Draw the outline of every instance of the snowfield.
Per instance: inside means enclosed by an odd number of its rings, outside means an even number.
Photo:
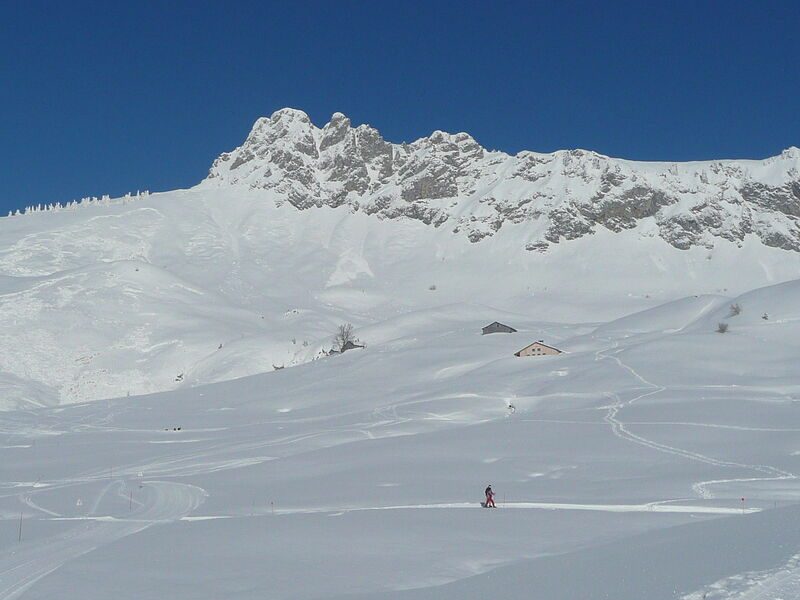
[[[300,211],[289,205],[278,206],[274,191],[219,188],[207,182],[191,190],[149,195],[137,200],[0,219],[0,344],[15,351],[0,354],[0,409],[46,406],[154,392],[227,380],[311,361],[329,349],[337,325],[352,321],[368,343],[383,343],[419,327],[424,335],[431,321],[461,313],[472,329],[494,320],[524,318],[551,323],[599,323],[694,294],[709,294],[728,298],[768,284],[800,277],[800,254],[766,246],[751,236],[742,246],[722,240],[715,247],[678,250],[643,230],[607,231],[555,246],[546,255],[519,250],[527,234],[524,225],[511,225],[481,245],[413,220],[383,220],[341,207]],[[702,309],[686,299],[686,311]],[[660,309],[668,319],[678,309]],[[761,311],[741,317],[758,320]],[[674,316],[688,321],[692,314]]]
[[[675,303],[675,320],[657,319],[658,331],[642,332],[635,315],[598,327],[542,323],[517,315],[518,334],[479,335],[481,308],[425,312],[373,330],[377,342],[367,348],[262,375],[152,395],[1,413],[3,462],[0,597],[71,598],[318,598],[372,596],[480,597],[499,587],[509,597],[588,598],[679,598],[707,586],[743,588],[725,581],[740,574],[773,571],[787,586],[800,575],[791,562],[800,544],[797,526],[800,391],[790,342],[797,329],[800,284],[784,284],[761,296],[784,295],[786,311],[721,334],[700,325],[729,304],[715,298],[716,310],[703,303],[694,322],[682,322],[688,301]],[[523,340],[542,336],[568,351],[557,357],[519,359],[512,356]],[[491,481],[498,493],[498,511],[480,509],[482,488]],[[747,363],[731,359],[731,347],[755,347]],[[23,542],[17,542],[20,513],[23,517]],[[750,576],[755,587],[770,578]]]
[[[546,253],[525,252],[526,225],[510,223],[481,244],[413,219],[385,219],[343,206],[300,209],[280,201],[279,191],[205,182],[196,188],[0,220],[0,599],[249,599],[508,598],[649,600],[788,599],[800,596],[800,253],[765,245],[756,237],[681,250],[652,234],[652,221],[619,232],[603,231],[553,245]],[[366,347],[327,357],[337,326],[349,321]],[[564,351],[558,356],[518,358],[513,353],[539,339]],[[519,332],[481,336],[481,327],[497,319]],[[498,510],[480,509],[483,489],[490,482],[497,493]]]

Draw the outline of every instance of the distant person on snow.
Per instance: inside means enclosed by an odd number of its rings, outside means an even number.
[[[485,490],[485,497],[486,495],[485,506],[487,508],[496,508],[494,500],[494,493],[490,484]]]

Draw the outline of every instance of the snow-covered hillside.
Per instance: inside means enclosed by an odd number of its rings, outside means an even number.
[[[694,246],[682,251],[658,236],[657,216],[642,219],[631,229],[596,228],[596,234],[554,244],[544,253],[524,251],[541,227],[541,219],[509,221],[491,237],[475,244],[449,226],[436,226],[409,215],[370,214],[367,192],[358,211],[351,199],[334,207],[316,199],[301,211],[286,177],[267,187],[260,167],[245,177],[243,170],[262,163],[255,158],[222,175],[225,156],[212,168],[212,177],[195,188],[0,219],[0,343],[11,351],[0,354],[0,409],[64,403],[153,392],[259,373],[310,361],[329,349],[336,326],[351,321],[358,329],[435,307],[471,305],[478,325],[505,310],[541,320],[596,323],[698,292],[728,296],[800,276],[800,253],[770,246],[754,233],[737,242],[709,236],[709,247]],[[261,139],[287,118],[293,127],[311,128],[314,143],[333,151],[319,132],[294,112],[281,111],[270,120],[260,120],[249,139]],[[785,159],[775,159],[752,171],[780,178]],[[463,196],[464,218],[479,202]],[[264,147],[276,152],[286,140],[279,139]],[[348,137],[366,129],[347,129]],[[369,345],[380,340],[363,336]]]
[[[800,282],[792,281],[729,298],[718,295],[690,297],[597,325],[539,320],[535,315],[465,304],[413,310],[359,329],[369,347],[277,372],[152,395],[58,407],[0,413],[0,599],[215,598],[483,598],[500,588],[504,598],[563,600],[613,598],[617,600],[791,598],[800,585],[798,515],[800,456],[800,344]],[[565,350],[559,356],[522,359],[512,353],[536,338]],[[512,334],[480,335],[489,313],[520,330]],[[484,510],[477,505],[487,482],[496,488],[499,510]],[[720,321],[730,324],[726,334],[715,332]]]
[[[673,165],[632,163],[580,151],[510,156],[484,150],[467,135],[438,133],[409,145],[388,144],[369,126],[353,128],[341,114],[320,130],[300,111],[284,110],[258,122],[243,146],[217,159],[208,178],[192,189],[90,202],[0,220],[0,600],[52,598],[141,600],[219,598],[513,598],[649,600],[789,599],[800,590],[800,535],[796,526],[800,488],[800,280],[798,149],[771,159]],[[365,347],[328,357],[338,325],[351,322]],[[521,359],[513,354],[538,339],[564,352]],[[493,483],[500,509],[483,511],[478,504],[486,484]],[[481,327],[497,320],[518,332],[481,336]]]

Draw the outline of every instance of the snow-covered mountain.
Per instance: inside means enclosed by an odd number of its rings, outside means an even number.
[[[470,307],[477,320],[494,321],[502,311],[542,321],[599,322],[688,295],[704,293],[732,296],[759,287],[800,277],[797,226],[800,202],[797,148],[766,161],[731,161],[671,165],[625,162],[581,151],[511,155],[486,151],[467,135],[438,133],[410,144],[392,145],[367,125],[354,128],[338,113],[320,130],[302,112],[286,109],[258,121],[243,146],[215,161],[208,178],[189,190],[87,202],[0,219],[0,344],[11,351],[0,354],[0,407],[54,404],[146,393],[229,379],[307,362],[323,355],[338,324],[350,321],[359,329],[443,306]]]
[[[682,250],[697,245],[712,247],[716,238],[739,242],[754,233],[765,245],[800,251],[800,149],[794,147],[766,160],[727,160],[685,163],[644,163],[615,159],[582,149],[547,154],[522,152],[514,156],[484,149],[467,133],[451,134],[439,131],[406,145],[385,142],[379,131],[365,124],[354,128],[347,116],[336,112],[325,126],[317,128],[302,110],[284,109],[258,120],[242,146],[219,157],[211,169],[208,180],[277,191],[296,208],[347,205],[352,209],[390,219],[406,217],[465,234],[473,243],[493,235],[506,225],[525,223],[528,234],[525,249],[544,251],[552,244],[588,235],[602,227],[615,232],[640,227]]]
[[[657,166],[614,160],[583,152],[509,156],[483,150],[466,135],[437,134],[409,145],[389,145],[370,127],[352,128],[340,114],[319,130],[299,111],[285,110],[259,122],[243,147],[217,160],[208,179],[189,190],[92,200],[0,220],[0,600],[262,598],[291,599],[482,598],[498,594],[510,599],[786,600],[800,596],[800,376],[800,253],[796,249],[797,149],[768,160]],[[337,326],[349,321],[366,348],[327,357]],[[514,352],[541,338],[564,352],[555,356],[517,357]],[[483,510],[478,503],[489,481],[497,491],[498,510]],[[482,335],[481,327],[496,320],[513,326],[515,333]]]

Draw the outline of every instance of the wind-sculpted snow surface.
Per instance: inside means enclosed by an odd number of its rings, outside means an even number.
[[[366,348],[261,375],[145,396],[0,413],[0,598],[36,600],[54,598],[141,600],[208,598],[482,598],[501,588],[503,598],[697,600],[706,598],[786,600],[797,584],[800,535],[796,526],[800,496],[800,381],[797,374],[800,284],[791,281],[730,298],[714,296],[687,297],[601,324],[548,322],[508,308],[492,312],[519,332],[481,336],[488,307],[468,303],[402,313],[359,330],[371,342]],[[530,340],[542,338],[566,351],[558,356],[518,358],[512,354]],[[498,510],[480,509],[483,489],[489,482],[497,492]],[[713,329],[720,317],[732,324],[725,335]]]
[[[22,597],[31,586],[66,563],[111,543],[142,531],[156,524],[170,522],[190,514],[203,502],[203,490],[185,484],[153,481],[141,486],[137,494],[136,510],[132,509],[121,519],[110,516],[95,518],[91,516],[74,518],[78,522],[61,533],[27,543],[0,556],[0,600],[12,600]],[[120,488],[116,491],[127,492],[121,480],[103,489],[103,496],[111,487]],[[58,514],[40,508],[32,502],[27,502],[29,506],[57,518]],[[75,485],[79,483],[73,480],[66,485]]]
[[[542,597],[551,600],[601,599],[626,600],[788,600],[796,597],[800,575],[795,558],[783,569],[771,569],[762,574],[746,572],[752,567],[770,567],[789,558],[799,539],[790,526],[800,515],[797,507],[734,519],[718,520],[669,529],[586,550],[529,560],[447,585],[402,592],[359,595],[361,600],[420,600],[424,599],[453,600],[491,597],[502,590],[502,596],[508,598]],[[715,576],[733,572],[737,574],[697,592],[687,593]]]
[[[388,219],[411,218],[464,235],[473,243],[492,236],[505,226],[523,223],[528,233],[524,248],[545,252],[552,244],[593,234],[601,228],[616,232],[638,227],[682,250],[695,246],[713,247],[718,238],[740,243],[749,235],[755,235],[766,245],[800,252],[800,149],[791,147],[780,155],[760,161],[728,160],[687,163],[644,163],[615,159],[582,149],[547,154],[522,152],[514,156],[484,149],[467,133],[450,134],[440,131],[412,143],[390,144],[371,126],[352,127],[350,120],[339,112],[320,130],[301,110],[283,109],[257,121],[243,145],[215,160],[208,181],[273,190],[299,209],[345,206]]]

